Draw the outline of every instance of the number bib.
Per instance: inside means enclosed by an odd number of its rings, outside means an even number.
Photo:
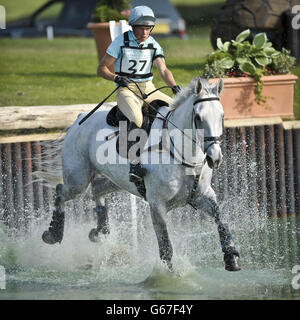
[[[142,48],[129,46],[128,32],[124,32],[124,46],[121,47],[121,51],[120,72],[116,73],[123,76],[128,76],[131,78],[139,79],[148,78],[153,76],[152,71],[153,61],[155,56],[156,48],[153,48],[153,44],[151,42],[148,47]]]
[[[122,56],[120,66],[120,71],[121,75],[125,75],[129,76],[133,78],[147,78],[152,76],[152,71],[154,52],[155,54],[156,49],[152,48],[144,48],[126,47],[122,47]]]

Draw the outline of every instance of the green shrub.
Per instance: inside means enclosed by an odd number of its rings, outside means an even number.
[[[112,20],[118,21],[121,20],[127,20],[126,16],[121,14],[121,12],[129,9],[130,7],[130,1],[128,0],[102,0],[97,3],[93,13],[93,17],[92,21],[95,22],[108,22]]]
[[[256,82],[255,90],[256,102],[259,104],[266,102],[266,98],[262,94],[263,87],[262,76],[267,75],[285,74],[290,72],[295,63],[295,58],[291,57],[289,51],[285,49],[278,51],[273,47],[271,42],[269,42],[265,33],[258,33],[253,39],[252,43],[246,40],[250,34],[250,30],[248,29],[238,34],[236,39],[223,43],[219,37],[217,40],[217,45],[218,49],[212,52],[207,58],[204,68],[203,76],[207,78],[222,77],[241,77],[250,76],[254,78]]]

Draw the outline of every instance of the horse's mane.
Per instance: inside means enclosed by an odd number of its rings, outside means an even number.
[[[189,84],[185,87],[175,96],[174,100],[171,104],[169,109],[175,109],[191,96],[191,95],[195,93],[195,89],[196,83],[200,81],[203,89],[207,91],[210,87],[210,85],[207,79],[199,77],[194,77]]]

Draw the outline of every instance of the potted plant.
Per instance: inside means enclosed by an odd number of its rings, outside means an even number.
[[[239,34],[236,39],[223,43],[219,37],[217,40],[217,50],[213,51],[207,58],[204,68],[203,76],[207,78],[224,78],[225,89],[222,94],[221,98],[224,108],[226,119],[257,117],[269,117],[280,116],[284,118],[293,118],[293,103],[294,87],[297,77],[289,73],[295,63],[295,59],[291,56],[289,51],[284,48],[280,51],[277,51],[268,40],[265,33],[260,33],[256,34],[251,44],[247,39],[250,34],[250,30],[248,29]]]
[[[87,28],[91,30],[93,34],[95,39],[98,56],[99,62],[104,55],[108,46],[111,42],[110,32],[109,25],[109,21],[127,20],[130,12],[130,0],[100,0],[96,5],[92,17],[92,22],[88,23]]]

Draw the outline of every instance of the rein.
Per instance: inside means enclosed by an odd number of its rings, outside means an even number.
[[[173,158],[184,166],[191,168],[195,168],[201,166],[202,166],[200,174],[197,174],[194,178],[193,185],[190,193],[187,199],[187,203],[191,205],[192,207],[196,209],[193,203],[195,197],[198,184],[202,176],[203,172],[206,162],[206,158],[200,163],[189,163],[185,160],[183,156],[181,157],[183,161],[179,161],[176,156],[171,150],[167,150]],[[174,109],[170,111],[169,110],[166,116],[162,115],[158,110],[154,110],[163,118],[156,118],[163,121],[163,129],[166,129],[169,133],[168,127],[168,123],[170,123],[184,135],[186,134],[179,128],[169,119],[172,113],[176,109]],[[143,93],[140,88],[136,82],[134,82],[140,92],[141,96],[137,95],[131,88],[127,87],[131,92],[145,103],[149,108],[154,109],[154,107],[150,104],[145,101],[146,98],[153,93],[163,88],[171,88],[168,86],[164,86],[154,90],[148,94]],[[211,142],[203,151],[205,155],[207,151],[213,144],[221,142],[221,136],[213,136],[209,137],[204,137],[204,142]],[[206,98],[200,98],[194,101],[193,105],[203,102],[210,101],[219,101],[219,97],[210,97]],[[159,150],[163,150],[162,139],[157,146]],[[152,148],[156,146],[150,146],[145,150],[143,152],[155,150]],[[175,150],[178,152],[175,146],[171,136],[169,135],[170,140]],[[192,139],[193,142],[198,143],[194,139],[187,136],[188,138]]]
[[[162,114],[157,110],[155,110],[155,109],[152,105],[145,101],[144,95],[146,98],[150,95],[156,91],[165,87],[169,87],[170,88],[169,86],[165,86],[157,89],[153,91],[146,95],[147,94],[142,93],[137,83],[135,81],[135,83],[141,94],[141,96],[140,96],[133,91],[133,90],[128,87],[126,88],[130,91],[136,96],[140,99],[150,108],[156,112],[161,116],[163,120],[168,122],[170,123],[184,135],[184,132]],[[193,142],[197,143],[196,141],[192,140]]]
[[[221,136],[212,136],[210,137],[204,137],[204,142],[211,142],[203,151],[204,154],[206,154],[208,149],[214,144],[216,143],[220,143],[221,141]],[[192,104],[195,105],[202,102],[209,101],[219,101],[219,97],[211,97],[207,98],[199,98]],[[185,166],[190,167],[198,167],[202,165],[204,166],[206,160],[204,159],[203,163],[194,164],[185,162],[183,155],[182,157],[184,161],[181,163]],[[169,118],[171,114],[174,110],[170,111],[169,111],[166,118],[162,119],[164,121],[163,124],[163,129],[167,129],[168,132],[168,126],[167,122],[171,122]],[[172,139],[170,135],[169,137],[172,144],[175,150],[178,152]],[[175,156],[171,150],[169,150],[169,151],[173,158],[177,160]],[[191,140],[196,143],[198,143],[193,139]]]

